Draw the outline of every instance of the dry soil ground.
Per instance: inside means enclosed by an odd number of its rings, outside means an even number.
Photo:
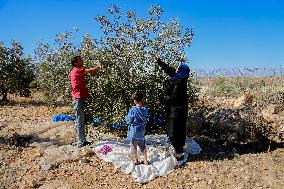
[[[120,170],[116,170],[112,165],[101,160],[91,153],[71,159],[65,161],[61,161],[48,169],[43,169],[41,166],[43,156],[47,144],[54,149],[74,143],[75,141],[74,127],[72,122],[58,123],[55,124],[50,121],[53,114],[62,113],[66,113],[72,110],[68,107],[61,107],[54,109],[49,109],[42,102],[32,98],[28,99],[14,98],[13,102],[7,105],[0,105],[0,188],[112,188],[223,188],[284,188],[284,148],[272,148],[271,151],[261,150],[258,153],[252,150],[224,149],[216,147],[209,143],[200,143],[203,150],[201,154],[195,157],[190,157],[185,167],[177,169],[167,176],[157,178],[150,182],[142,185],[135,182],[131,176],[123,174]],[[98,138],[89,139],[94,142],[102,138],[112,136],[97,133]]]

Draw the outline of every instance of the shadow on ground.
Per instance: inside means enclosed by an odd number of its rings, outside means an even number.
[[[58,140],[47,138],[41,138],[36,134],[23,135],[19,135],[17,132],[10,137],[0,137],[0,144],[4,144],[17,147],[29,147],[29,145],[36,142],[39,143],[49,142],[55,145],[61,146],[62,145],[67,145],[67,143],[62,142]]]
[[[42,100],[35,100],[31,99],[29,100],[20,102],[18,101],[12,100],[4,101],[0,101],[0,106],[19,106],[26,107],[33,106],[37,107],[42,106],[50,106],[46,101]],[[62,102],[58,102],[54,104],[51,106],[58,107],[64,107],[69,105],[69,104]]]
[[[256,141],[244,143],[229,142],[222,140],[217,140],[211,139],[205,136],[199,136],[195,138],[201,147],[202,150],[200,154],[192,156],[190,156],[189,161],[211,161],[215,160],[232,159],[236,156],[238,155],[249,154],[253,154],[266,152],[273,151],[279,148],[284,148],[284,143],[278,143],[274,141],[264,140],[260,141]]]
[[[271,151],[284,147],[284,141],[277,140],[277,131],[270,124],[259,118],[253,110],[231,109],[218,109],[214,108],[201,110],[190,115],[187,125],[189,131],[188,135],[193,136],[199,143],[202,149],[201,153],[195,156],[191,156],[190,161],[194,161],[203,160],[207,161],[227,159],[233,159],[235,156],[245,154],[253,154]]]

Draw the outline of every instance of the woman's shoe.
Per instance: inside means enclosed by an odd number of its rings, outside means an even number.
[[[135,165],[140,165],[141,163],[142,162],[138,162],[138,161],[133,164]]]
[[[174,157],[178,160],[176,161],[184,160],[184,155],[178,157],[176,156]]]
[[[150,162],[148,161],[145,163],[144,161],[144,165],[150,165]]]

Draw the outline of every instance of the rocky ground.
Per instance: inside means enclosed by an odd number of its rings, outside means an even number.
[[[157,178],[150,182],[142,185],[134,181],[130,175],[123,174],[119,169],[115,169],[112,165],[103,161],[94,155],[89,146],[78,150],[73,144],[75,141],[75,132],[73,122],[51,123],[52,115],[62,113],[70,113],[73,111],[68,107],[59,107],[55,109],[49,109],[40,101],[36,98],[24,99],[15,97],[11,104],[4,105],[0,105],[0,188],[119,188],[213,188],[284,188],[284,152],[283,145],[275,145],[255,143],[243,145],[228,146],[209,139],[205,137],[200,137],[196,138],[203,150],[198,156],[192,156],[183,168],[179,168],[167,176]],[[116,137],[110,134],[103,134],[94,127],[92,138],[88,138],[94,143],[103,139]]]

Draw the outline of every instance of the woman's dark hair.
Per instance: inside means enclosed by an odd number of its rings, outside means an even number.
[[[81,56],[77,56],[73,57],[73,58],[71,62],[72,66],[75,67],[75,63],[76,63],[80,60],[82,60]]]
[[[135,101],[141,102],[143,99],[143,93],[141,92],[135,92],[132,96],[132,100],[137,100]]]

